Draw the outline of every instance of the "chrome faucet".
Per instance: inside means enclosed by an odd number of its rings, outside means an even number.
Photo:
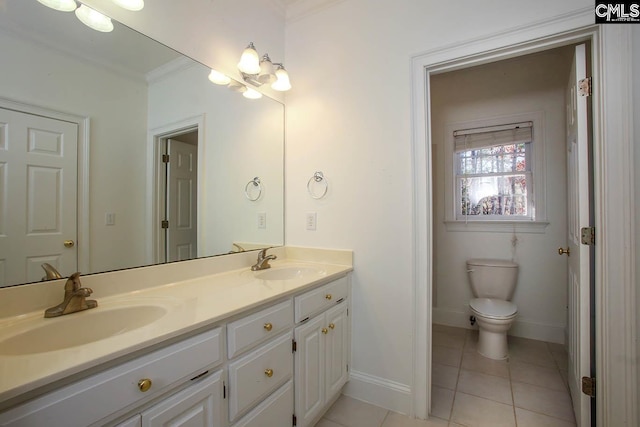
[[[80,272],[76,272],[69,277],[65,284],[64,291],[64,298],[63,302],[56,306],[46,309],[44,316],[46,318],[56,317],[64,315],[97,307],[98,303],[94,300],[86,300],[85,298],[89,296],[93,293],[93,289],[81,287],[80,276]]]
[[[271,264],[270,266],[268,261],[277,259],[277,255],[266,255],[266,251],[270,248],[266,248],[259,251],[257,261],[251,268],[252,271],[257,271],[266,269],[271,268]]]
[[[45,271],[45,277],[42,278],[42,281],[54,280],[63,278],[62,277],[62,275],[57,271],[55,267],[48,263],[44,263],[40,265]]]

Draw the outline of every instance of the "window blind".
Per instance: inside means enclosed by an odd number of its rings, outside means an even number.
[[[508,125],[483,128],[460,130],[454,132],[454,151],[458,152],[501,145],[525,143],[530,143],[533,141],[532,132],[533,134],[532,122],[519,123]]]

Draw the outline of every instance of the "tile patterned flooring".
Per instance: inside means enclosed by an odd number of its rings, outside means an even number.
[[[576,426],[567,384],[567,355],[562,345],[514,337],[509,337],[509,348],[510,356],[508,361],[496,361],[482,357],[476,351],[478,335],[476,331],[437,325],[433,325],[432,410],[430,420],[416,420],[342,395],[315,427],[491,427],[511,426],[524,427],[553,427]]]

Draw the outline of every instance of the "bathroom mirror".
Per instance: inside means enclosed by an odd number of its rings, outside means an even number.
[[[284,146],[284,105],[268,97],[252,100],[208,80],[209,68],[115,21],[113,32],[101,33],[84,26],[73,14],[47,8],[35,0],[5,0],[0,3],[0,55],[3,64],[0,85],[0,286],[6,286],[39,281],[44,275],[41,263],[50,263],[65,277],[78,270],[86,274],[281,245],[284,240],[283,164]]]

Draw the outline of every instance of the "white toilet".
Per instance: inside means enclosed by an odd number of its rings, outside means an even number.
[[[517,315],[517,306],[511,302],[515,289],[518,273],[518,264],[508,260],[486,259],[469,259],[467,263],[467,270],[472,291],[475,298],[469,302],[470,309],[478,324],[479,330],[478,352],[483,356],[493,359],[501,360],[508,358],[507,333]]]

